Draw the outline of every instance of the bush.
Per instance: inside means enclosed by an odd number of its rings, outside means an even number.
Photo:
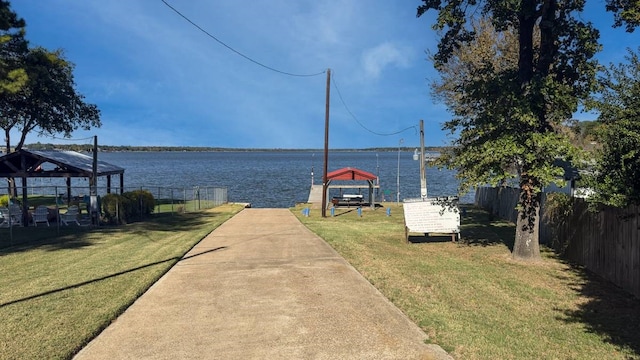
[[[21,205],[21,201],[14,197],[11,197],[7,194],[0,196],[0,207],[7,207],[11,204],[14,204]]]
[[[110,224],[126,224],[145,217],[151,214],[155,208],[155,200],[153,196],[150,192],[143,190],[135,190],[137,191],[126,192],[121,195],[113,194],[107,194],[102,199],[102,208],[104,215],[104,221]]]
[[[122,195],[129,200],[127,210],[127,215],[131,215],[131,219],[132,218],[136,217],[141,218],[145,217],[149,215],[154,212],[155,206],[155,200],[153,196],[149,191],[143,190],[134,190],[136,191],[127,192]]]
[[[0,207],[8,207],[9,203],[9,199],[10,199],[9,195],[4,195],[0,196]]]
[[[103,215],[103,221],[109,224],[122,224],[126,223],[125,204],[123,203],[129,200],[117,194],[107,194],[101,198],[102,211]]]

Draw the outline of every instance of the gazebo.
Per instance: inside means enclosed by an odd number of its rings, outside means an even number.
[[[378,179],[376,175],[370,173],[356,168],[347,167],[327,173],[327,188],[329,189],[333,188],[344,189],[369,189],[369,204],[371,208],[375,208],[375,189],[379,189],[379,185],[374,182]],[[345,185],[347,184],[331,185],[331,183],[336,180],[351,181],[366,181],[366,185],[353,184]]]
[[[71,201],[71,177],[83,177],[91,180],[95,177],[107,176],[107,193],[111,193],[111,175],[120,175],[120,192],[122,192],[124,182],[123,175],[125,169],[99,160],[96,163],[96,170],[94,175],[94,157],[71,151],[40,151],[21,149],[15,152],[0,157],[0,178],[22,178],[22,207],[23,217],[27,216],[27,178],[66,178],[67,192],[67,201]],[[52,164],[43,167],[42,164]]]

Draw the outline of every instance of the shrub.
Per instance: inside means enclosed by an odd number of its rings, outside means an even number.
[[[103,219],[106,223],[111,224],[122,224],[126,223],[126,216],[125,209],[126,207],[124,203],[129,201],[129,200],[117,194],[107,194],[101,198],[101,202],[103,215]]]
[[[14,204],[21,205],[21,201],[17,199],[19,198],[8,196],[10,195],[7,194],[0,196],[0,207],[8,207],[10,203],[11,204]]]
[[[108,194],[102,197],[102,204],[103,218],[106,223],[113,224],[126,224],[142,218],[151,214],[155,208],[155,200],[153,196],[150,192],[143,190],[135,190],[137,191],[126,192],[121,195],[113,194]]]
[[[127,208],[128,219],[131,220],[135,217],[141,218],[145,217],[149,215],[154,212],[155,206],[155,200],[153,196],[149,191],[143,190],[135,190],[123,194],[129,201]],[[131,215],[131,218],[128,216]]]
[[[0,207],[8,207],[9,203],[9,199],[10,199],[9,195],[4,195],[0,196]]]

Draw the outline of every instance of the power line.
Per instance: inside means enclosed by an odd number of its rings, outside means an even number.
[[[309,77],[316,76],[324,74],[326,70],[321,72],[310,74],[298,74],[282,71],[266,65],[253,59],[246,55],[236,50],[219,39],[207,31],[184,15],[165,0],[161,0],[163,3],[177,14],[196,28],[217,42],[231,51],[251,62],[272,71],[282,74],[290,76],[299,77]]]
[[[72,141],[80,141],[93,140],[94,138],[94,136],[89,137],[85,138],[60,138],[53,135],[43,134],[38,135],[50,138],[55,140]]]
[[[416,130],[416,125],[410,126],[401,130],[390,133],[381,133],[371,130],[361,123],[355,115],[351,112],[349,108],[346,104],[337,85],[335,80],[335,76],[331,76],[331,79],[335,88],[339,98],[346,110],[356,122],[360,126],[367,131],[375,135],[382,136],[389,136],[396,135],[408,130],[412,129]]]

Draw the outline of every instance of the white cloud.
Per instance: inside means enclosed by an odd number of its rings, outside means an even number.
[[[374,78],[378,78],[383,70],[389,66],[395,66],[401,68],[407,68],[410,64],[408,50],[391,43],[386,42],[367,50],[363,53],[362,62],[364,69],[367,75]]]

